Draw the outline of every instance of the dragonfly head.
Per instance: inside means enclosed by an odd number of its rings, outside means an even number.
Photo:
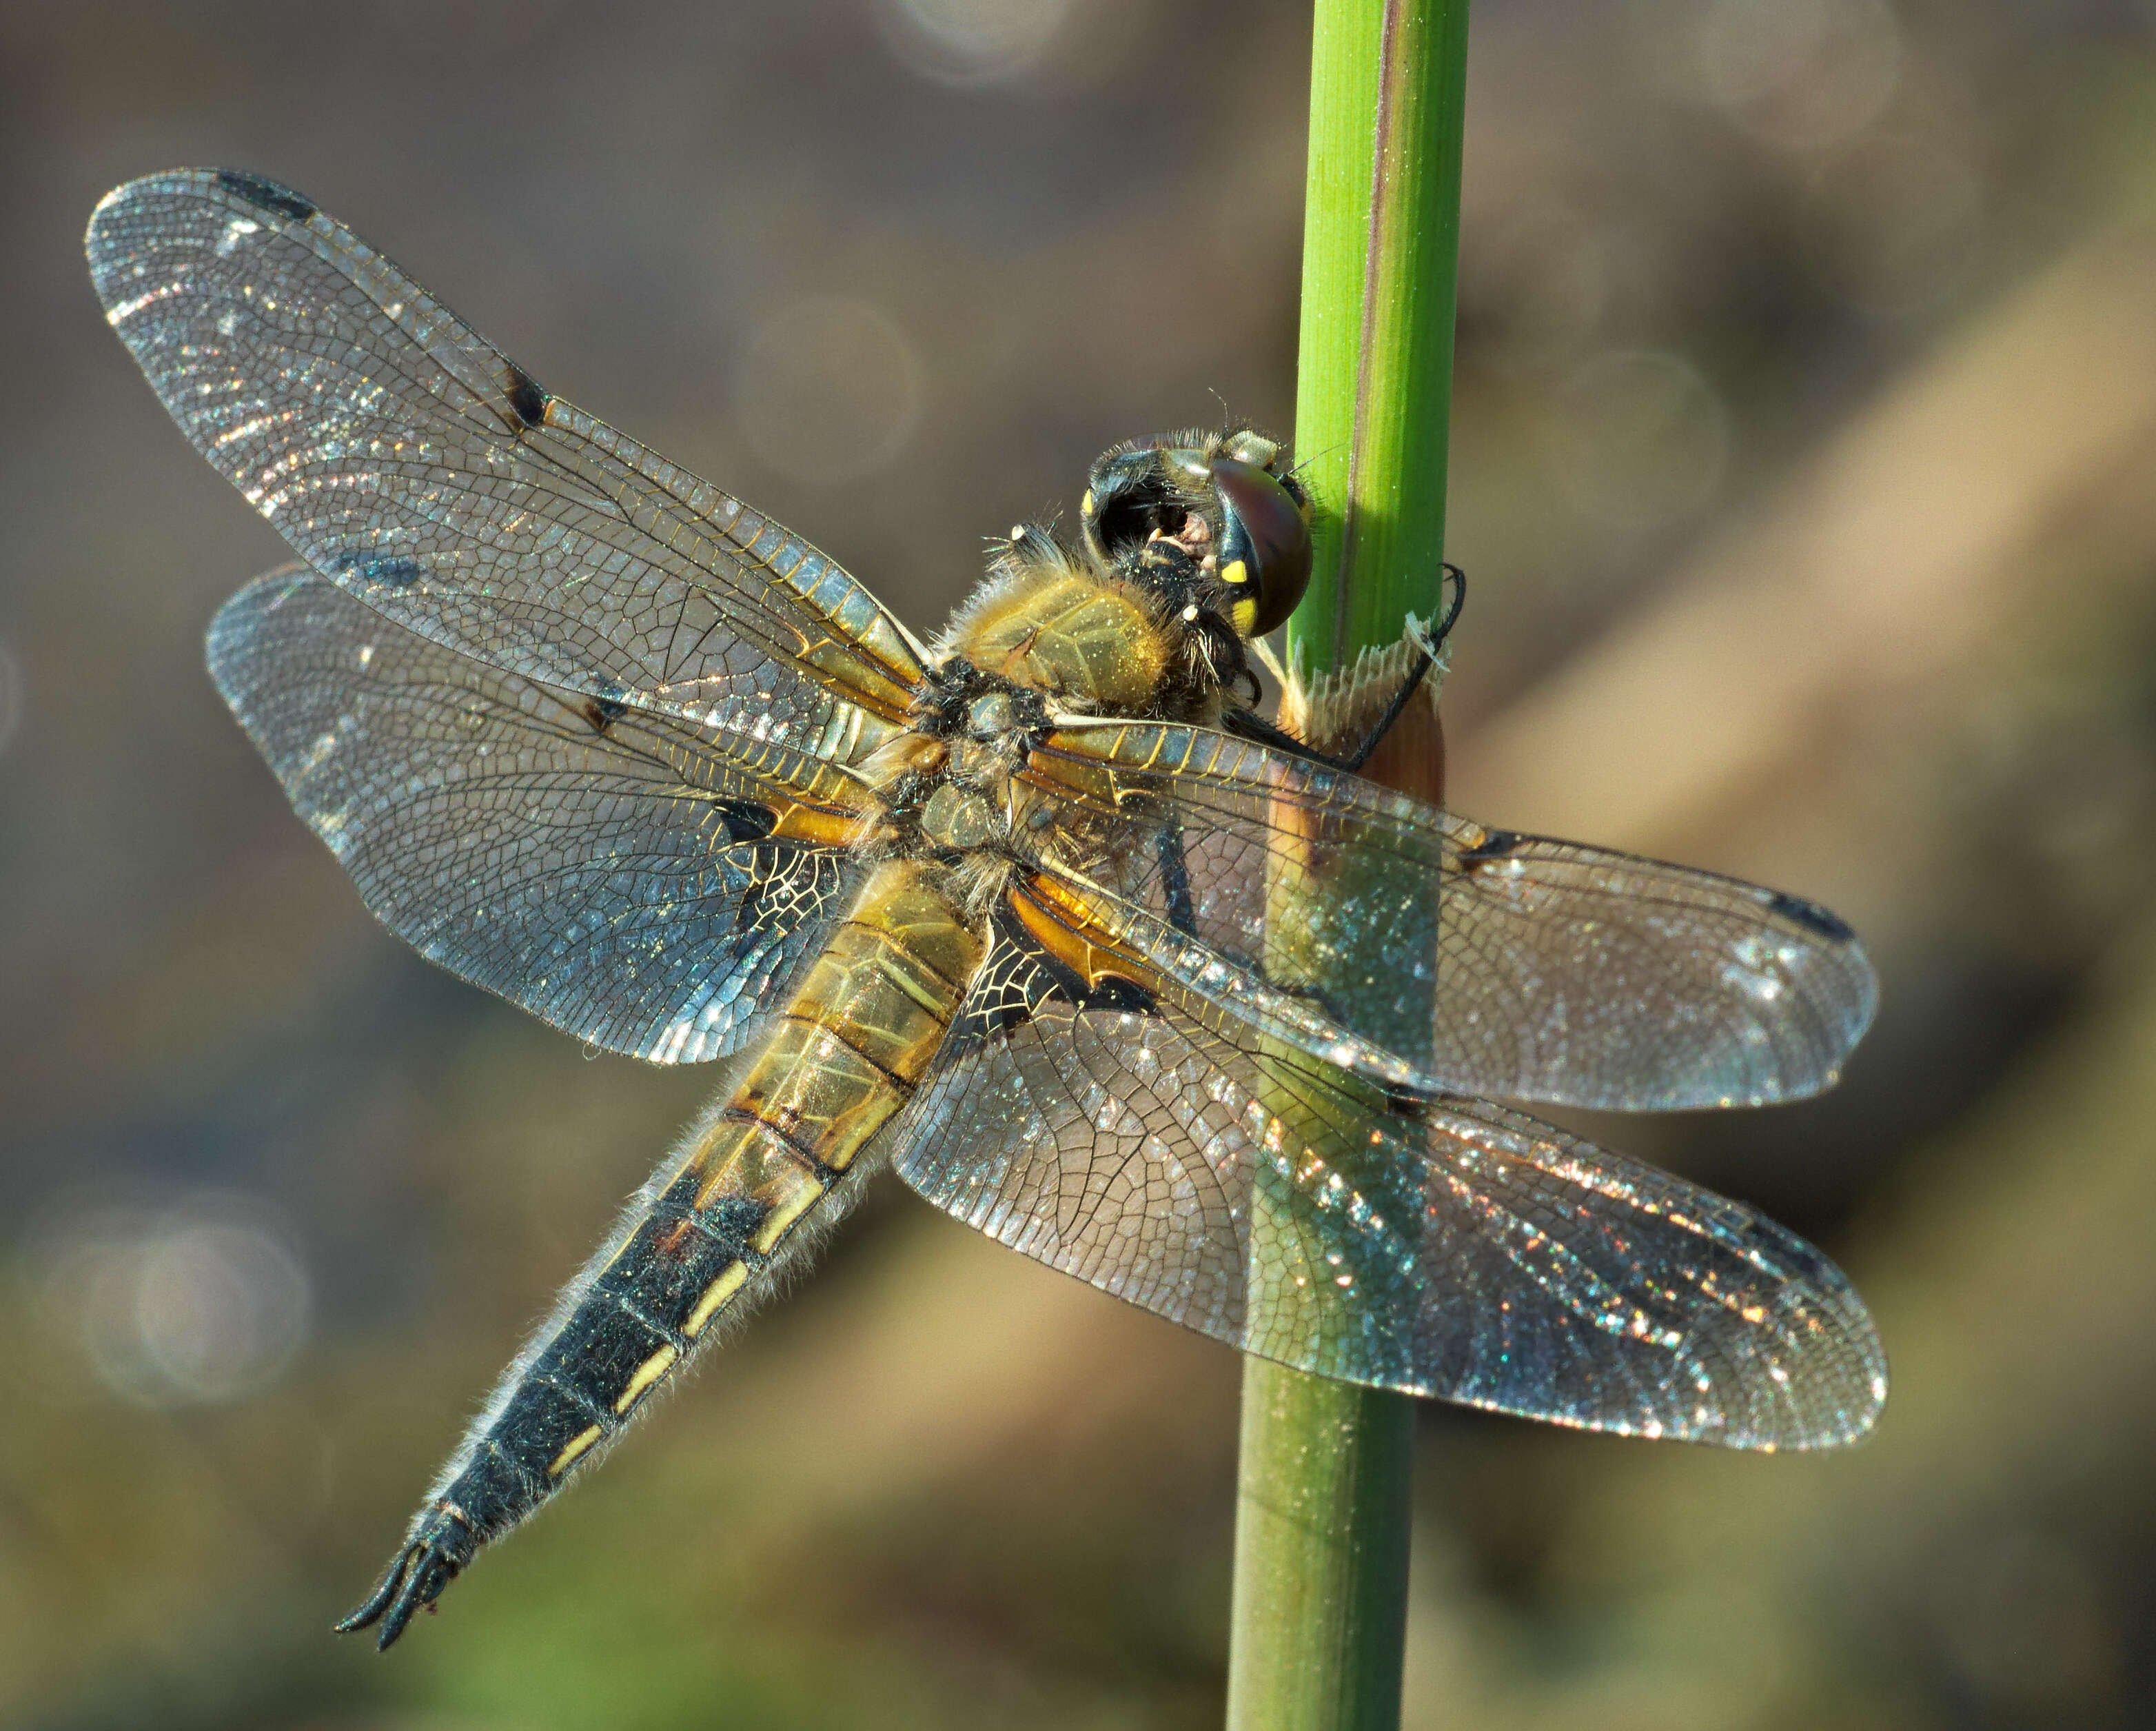
[[[1250,429],[1223,433],[1183,432],[1131,441],[1111,449],[1094,464],[1081,510],[1085,539],[1092,553],[1118,570],[1142,578],[1147,568],[1169,562],[1203,573],[1206,604],[1245,639],[1262,636],[1286,621],[1302,596],[1312,569],[1309,495],[1288,469],[1280,446]],[[1157,556],[1172,551],[1188,558],[1164,562]]]

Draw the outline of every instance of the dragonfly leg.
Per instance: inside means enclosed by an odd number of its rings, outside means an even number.
[[[1312,762],[1352,773],[1359,771],[1380,745],[1434,666],[1435,653],[1450,633],[1464,604],[1465,575],[1460,568],[1447,562],[1443,568],[1454,584],[1453,599],[1435,630],[1418,637],[1416,657],[1378,717],[1353,750],[1336,756],[1297,739],[1249,710],[1230,710],[1222,717],[1224,728],[1240,736]]]
[[[1435,653],[1449,635],[1465,603],[1465,573],[1460,568],[1447,562],[1443,567],[1443,575],[1453,580],[1454,599],[1435,630],[1419,638],[1416,659],[1381,713],[1355,749],[1334,760],[1339,767],[1357,772],[1368,761],[1435,665]]]

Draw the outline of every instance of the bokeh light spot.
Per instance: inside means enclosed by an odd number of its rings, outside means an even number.
[[[1588,516],[1610,527],[1637,530],[1654,527],[1695,514],[1714,496],[1726,469],[1730,439],[1729,417],[1721,398],[1697,367],[1680,356],[1661,351],[1624,350],[1608,352],[1586,362],[1567,380],[1558,395],[1552,443],[1558,480],[1568,499]]]
[[[1822,150],[1856,136],[1880,116],[1898,87],[1902,37],[1897,17],[1882,0],[1712,0],[1701,17],[1696,43],[1698,73],[1707,98],[1751,133],[1785,147],[1804,152]]]
[[[1931,137],[1882,134],[1864,141],[1834,164],[1815,187],[1807,213],[1807,237],[1811,260],[1828,287],[1864,311],[1892,317],[1915,314],[1937,305],[1966,280],[1981,251],[1987,187],[1964,157]]]
[[[963,85],[993,84],[1022,77],[1039,63],[1062,27],[1070,9],[1070,0],[885,0],[877,14],[895,57],[911,72],[941,82]]]
[[[886,466],[902,454],[917,424],[923,398],[924,371],[911,342],[881,309],[857,298],[820,295],[807,298],[772,316],[757,328],[748,347],[733,395],[736,419],[743,435],[766,465],[792,479],[815,484],[855,479]]]
[[[47,1256],[44,1297],[49,1318],[78,1340],[99,1380],[121,1398],[152,1408],[218,1404],[253,1394],[273,1383],[304,1343],[310,1323],[311,1294],[307,1276],[281,1230],[256,1211],[228,1199],[198,1199],[167,1210],[112,1210],[78,1218],[60,1230]]]

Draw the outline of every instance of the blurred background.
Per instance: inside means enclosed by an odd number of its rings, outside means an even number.
[[[219,705],[201,667],[205,622],[282,544],[183,444],[99,316],[79,235],[109,185],[172,164],[244,165],[296,185],[377,242],[553,388],[798,527],[927,627],[975,580],[984,535],[1075,498],[1087,460],[1118,437],[1233,414],[1290,426],[1309,21],[1289,0],[880,0],[577,7],[561,0],[351,0],[337,7],[21,0],[0,11],[0,1725],[49,1727],[1197,1726],[1216,1723],[1223,1687],[1238,1378],[1234,1356],[981,1241],[886,1182],[803,1282],[564,1502],[477,1569],[388,1660],[326,1630],[371,1585],[421,1490],[530,1323],[701,1098],[707,1079],[600,1057],[426,967],[375,926]],[[1758,1204],[1828,1246],[1875,1307],[1897,1377],[1876,1441],[1845,1456],[1764,1459],[1572,1435],[1432,1405],[1424,1408],[1406,1718],[1413,1727],[2117,1726],[2156,1712],[2156,0],[1478,0],[1474,24],[1451,547],[1475,578],[1446,699],[1455,804],[1481,818],[1685,858],[1821,898],[1860,927],[1884,976],[1884,1009],[1839,1093],[1801,1109],[1594,1124],[1596,1134]]]

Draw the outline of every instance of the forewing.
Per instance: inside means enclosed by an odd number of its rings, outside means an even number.
[[[785,773],[796,752],[821,762],[851,762],[901,715],[922,667],[911,640],[860,584],[798,537],[548,392],[380,255],[289,188],[231,171],[177,171],[123,185],[100,203],[86,238],[93,277],[110,321],[188,438],[319,572],[388,617],[435,641],[527,679],[698,722],[713,744],[769,775]]]
[[[782,798],[710,747],[687,723],[606,705],[485,665],[401,628],[304,567],[260,578],[224,604],[210,629],[209,665],[219,689],[280,779],[296,809],[349,871],[371,910],[431,959],[597,1046],[660,1062],[692,1062],[727,1053],[846,910],[858,874],[846,853],[773,835]]]
[[[1383,1093],[1296,1050],[1224,1037],[1178,1007],[1128,991],[1091,992],[1006,935],[993,948],[936,1071],[896,1129],[895,1163],[905,1179],[939,1208],[1039,1261],[1244,1350],[1314,1373],[1588,1428],[1766,1449],[1832,1446],[1864,1433],[1885,1399],[1885,1359],[1871,1323],[1841,1274],[1820,1251],[1747,1208],[1618,1157],[1522,1115],[1465,1099],[1390,1107]]]
[[[1164,915],[1172,904],[1152,838],[1165,827],[1182,836],[1193,934],[1235,965],[1230,979],[1255,978],[1318,1001],[1331,1017],[1462,1092],[1616,1110],[1771,1103],[1830,1086],[1876,1005],[1873,971],[1847,927],[1814,903],[1713,874],[1566,842],[1488,830],[1346,774],[1209,730],[1153,723],[1122,723],[1060,729],[1035,752],[1027,778],[1084,816],[1065,827],[1082,839],[1075,866],[1097,876],[1121,872],[1120,893]]]

